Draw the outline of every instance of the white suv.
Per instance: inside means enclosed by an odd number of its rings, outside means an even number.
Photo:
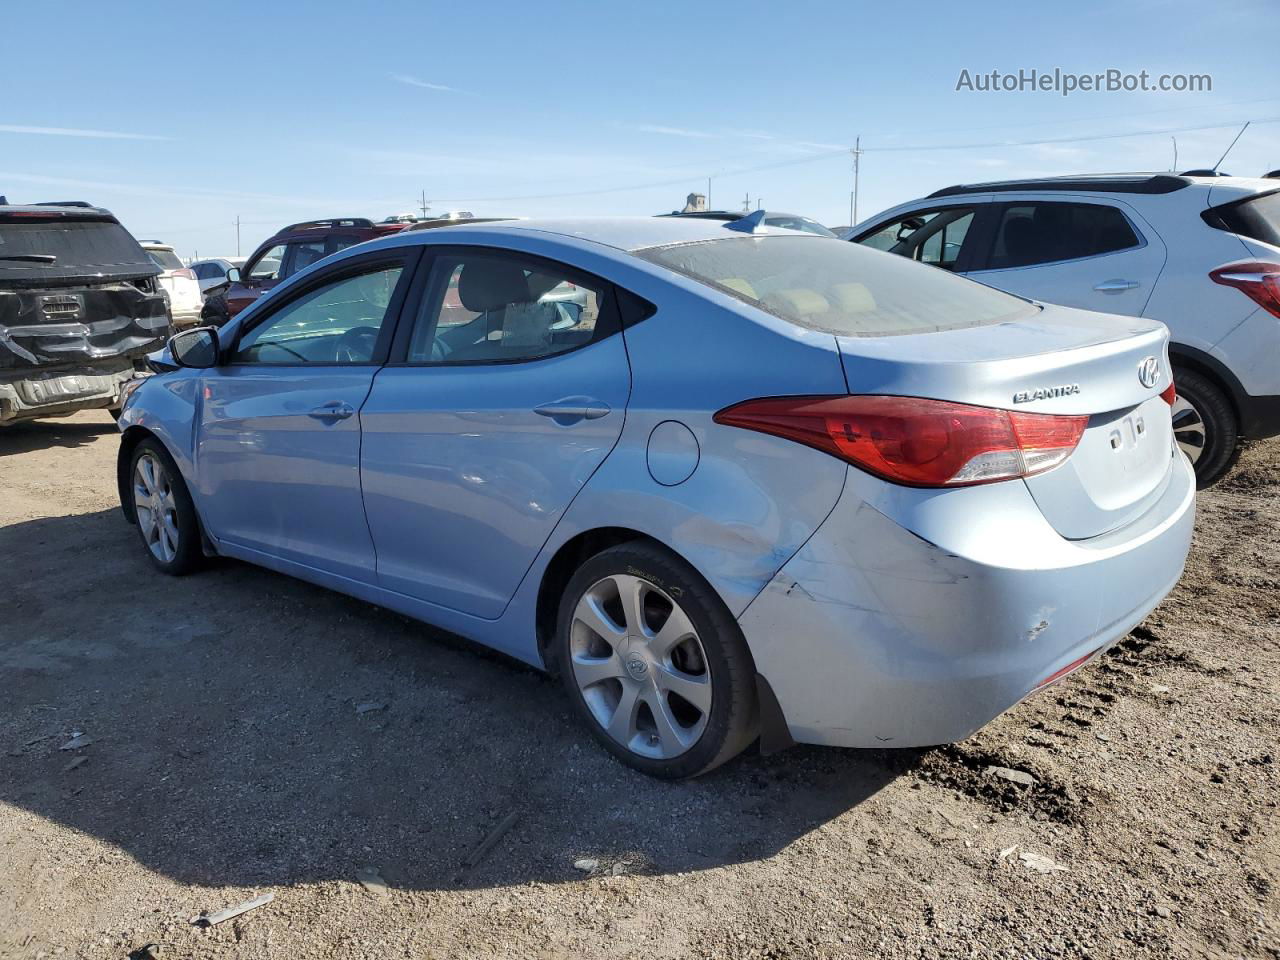
[[[1280,435],[1280,184],[1277,180],[1140,174],[1072,177],[953,186],[879,214],[850,229],[847,239],[945,268],[1026,298],[1116,314],[1154,318],[1169,326],[1178,400],[1174,409],[1175,437],[1194,465],[1201,487],[1215,480],[1233,464],[1239,440]]]
[[[204,300],[196,274],[184,265],[172,246],[156,242],[142,242],[141,245],[151,258],[163,271],[157,279],[169,298],[172,325],[176,330],[199,324]]]

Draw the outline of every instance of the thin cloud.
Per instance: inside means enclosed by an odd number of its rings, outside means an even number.
[[[705,131],[651,124],[636,124],[629,128],[637,132],[697,139],[715,139],[715,134]]]
[[[397,82],[406,85],[429,90],[441,92],[462,92],[451,86],[429,82],[410,75],[394,74],[390,77]]]
[[[84,138],[159,141],[170,140],[170,137],[156,135],[114,131],[87,129],[0,124],[0,133],[59,136]]]

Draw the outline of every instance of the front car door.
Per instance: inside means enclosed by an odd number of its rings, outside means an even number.
[[[233,317],[257,300],[260,296],[275,286],[283,277],[284,265],[287,248],[282,242],[260,250],[248,261],[240,272],[240,279],[230,285],[224,296],[229,315]]]
[[[1102,312],[1141,316],[1165,262],[1166,250],[1160,238],[1132,209],[1120,202],[1092,198],[1085,200],[1014,199],[991,206],[990,227],[983,246],[968,266],[971,278],[1003,290],[1032,299]]]
[[[962,272],[967,268],[977,230],[973,229],[982,207],[971,202],[966,204],[953,204],[927,208],[893,216],[890,220],[876,224],[852,238],[855,242],[954,272]]]
[[[513,253],[475,248],[438,248],[416,322],[404,325],[397,357],[378,373],[362,412],[363,440],[361,463],[366,511],[378,554],[378,582],[388,589],[481,618],[497,619],[570,502],[609,453],[620,435],[631,382],[614,292],[608,284],[564,265]]]
[[[340,261],[284,294],[280,302],[266,304],[237,331],[222,363],[204,378],[196,447],[195,470],[206,524],[228,553],[258,560],[264,555],[369,583],[375,576],[374,552],[362,505],[359,470],[360,436],[359,414],[374,376],[385,357],[418,251],[391,250]]]

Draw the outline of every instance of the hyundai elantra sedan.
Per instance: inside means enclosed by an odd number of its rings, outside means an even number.
[[[798,742],[855,747],[916,746],[961,740],[1022,699],[1084,664],[1134,627],[1174,585],[1183,567],[1193,524],[1194,476],[1172,437],[1167,332],[1158,322],[1041,305],[872,249],[765,225],[757,215],[734,222],[662,218],[492,223],[402,234],[352,247],[294,276],[222,328],[182,332],[124,406],[118,476],[123,509],[159,571],[186,574],[207,554],[238,558],[394,609],[559,674],[581,721],[619,759],[651,775],[678,779],[710,770],[757,740],[765,751]]]

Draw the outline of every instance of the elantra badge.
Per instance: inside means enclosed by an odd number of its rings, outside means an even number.
[[[1080,393],[1080,384],[1068,384],[1017,392],[1013,396],[1013,403],[1023,403],[1046,399],[1068,396]]]
[[[1153,388],[1160,380],[1161,372],[1159,359],[1153,356],[1148,356],[1139,363],[1138,370],[1138,377],[1142,385],[1147,388]]]

